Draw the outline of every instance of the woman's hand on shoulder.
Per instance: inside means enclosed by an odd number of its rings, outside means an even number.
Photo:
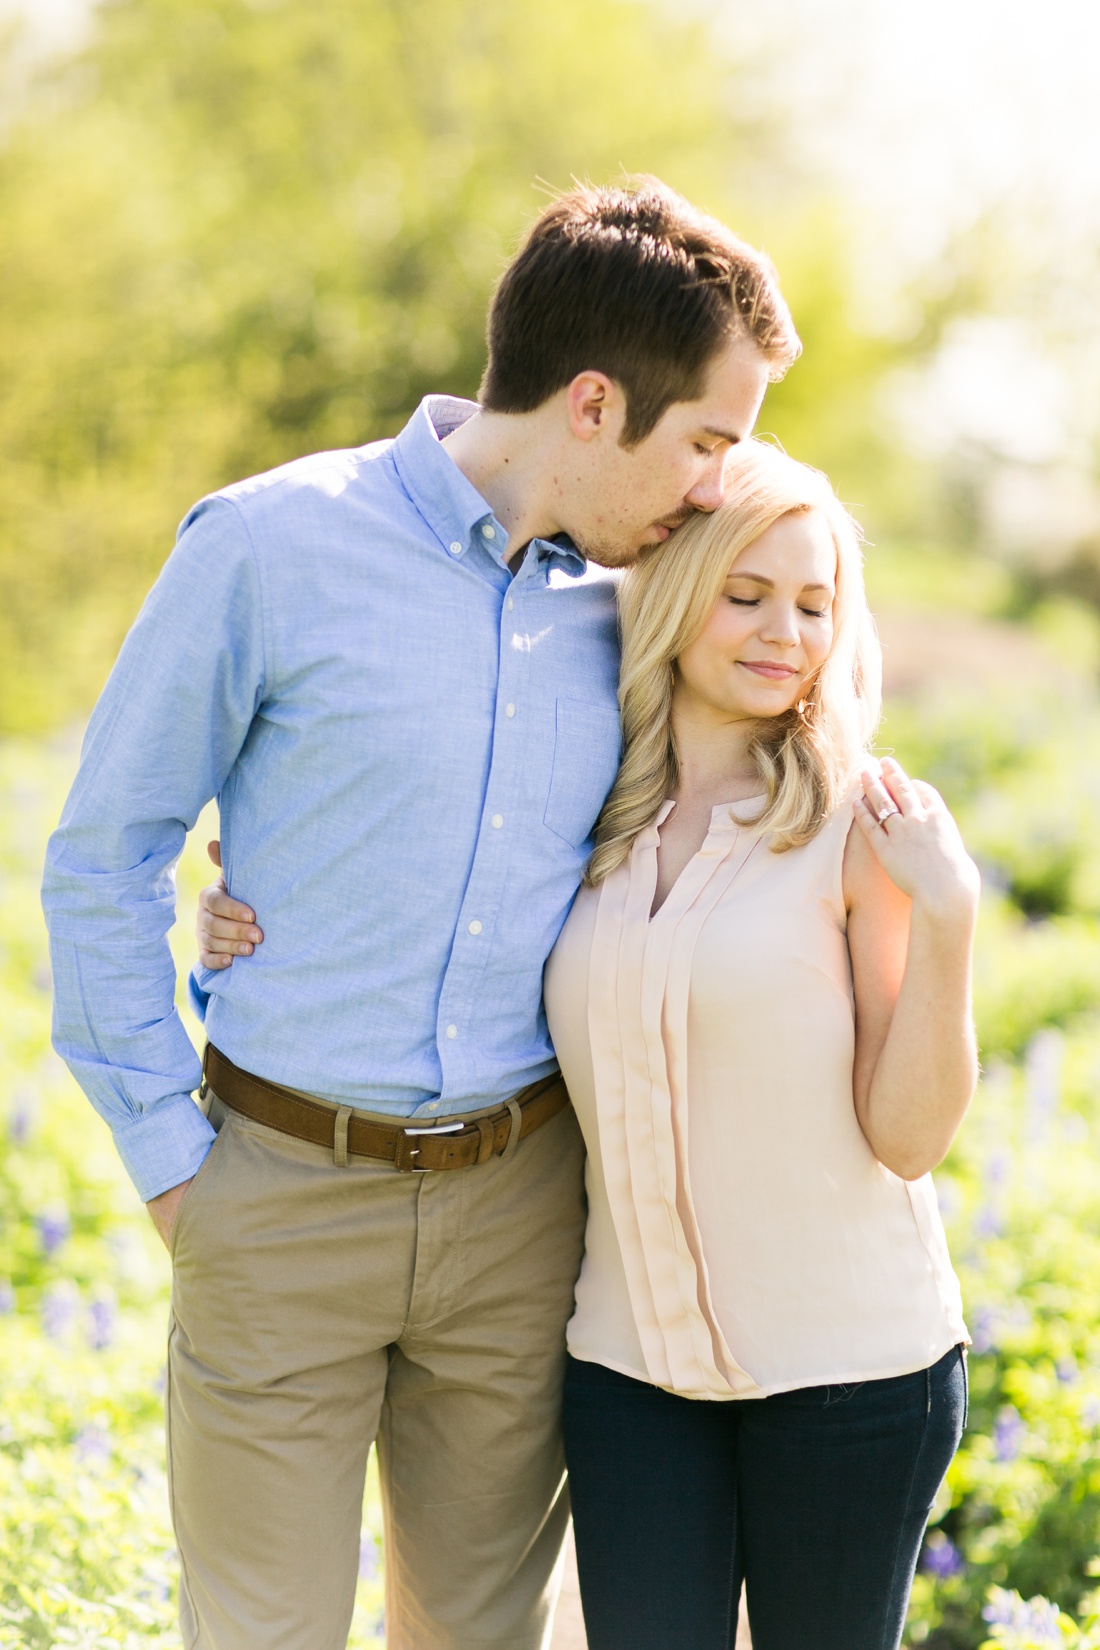
[[[911,779],[893,758],[884,758],[877,773],[870,766],[864,771],[864,793],[854,802],[854,812],[860,833],[895,886],[912,900],[914,907],[935,919],[973,921],[980,889],[980,873],[966,850],[956,822],[936,790],[924,782]]]
[[[219,970],[231,967],[234,957],[251,955],[264,936],[256,924],[254,912],[228,894],[223,876],[219,877],[201,891],[196,922],[196,933],[201,964],[207,969]],[[214,864],[221,868],[220,841],[208,843],[208,854]]]

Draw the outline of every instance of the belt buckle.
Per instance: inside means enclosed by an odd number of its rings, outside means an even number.
[[[403,1128],[402,1133],[405,1138],[460,1133],[466,1126],[461,1120],[449,1123],[443,1123],[422,1127],[412,1126]],[[416,1146],[409,1146],[403,1150],[399,1148],[396,1160],[396,1166],[400,1172],[428,1172],[424,1167],[411,1160],[419,1156],[420,1148]]]

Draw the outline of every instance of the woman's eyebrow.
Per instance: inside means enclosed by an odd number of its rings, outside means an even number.
[[[749,572],[736,571],[727,575],[727,582],[732,579],[744,579],[774,590],[774,581],[765,576]],[[828,584],[819,582],[805,584],[800,588],[804,591],[829,591],[833,588]]]

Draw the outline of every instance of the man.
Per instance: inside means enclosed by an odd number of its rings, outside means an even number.
[[[551,1581],[567,1517],[558,1426],[563,1337],[583,1236],[582,1151],[541,1014],[541,973],[587,861],[593,825],[619,760],[614,607],[609,583],[577,582],[585,561],[624,566],[692,513],[719,504],[727,456],[751,431],[766,387],[800,346],[767,261],[652,179],[629,190],[576,189],[546,208],[502,280],[490,311],[489,360],[478,405],[429,397],[396,441],[303,459],[202,501],[189,515],[91,720],[80,771],[49,853],[45,885],[56,985],[55,1044],[105,1119],[174,1261],[167,1406],[172,1504],[181,1557],[184,1643],[206,1650],[339,1650],[352,1613],[365,1460],[377,1435],[387,1522],[388,1643],[412,1650],[536,1650],[549,1636]],[[209,1044],[201,1109],[190,1099],[200,1072],[173,1005],[174,974],[164,936],[174,917],[173,861],[205,801],[217,794],[229,885],[264,916],[264,941],[246,968],[200,975]]]

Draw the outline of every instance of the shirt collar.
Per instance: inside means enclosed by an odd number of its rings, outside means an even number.
[[[475,413],[477,403],[446,395],[427,395],[395,441],[391,454],[406,491],[447,554],[458,560],[476,540],[502,565],[508,537],[487,503],[442,447],[442,439]],[[567,535],[561,534],[550,540],[533,540],[539,562],[545,565],[547,577],[551,567],[558,567],[572,577],[581,577],[587,564]]]

